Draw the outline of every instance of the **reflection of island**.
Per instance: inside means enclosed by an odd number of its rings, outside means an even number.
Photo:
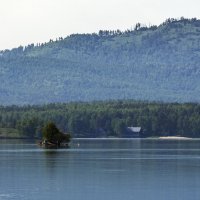
[[[51,179],[54,179],[56,175],[55,171],[57,168],[58,163],[59,165],[58,159],[59,161],[59,152],[56,150],[51,150],[45,149],[44,152],[43,156],[44,160],[42,161],[44,161],[45,171],[45,175]]]
[[[56,179],[58,176],[58,174],[62,174],[62,171],[65,175],[67,173],[66,170],[73,164],[73,160],[74,158],[70,151],[67,150],[69,149],[46,149],[46,147],[43,151],[42,155],[41,153],[42,158],[42,162],[40,163],[43,163],[44,170],[43,174],[44,173],[46,177],[50,178],[50,180]]]
[[[42,133],[43,138],[41,142],[40,143],[39,142],[40,146],[47,148],[51,148],[68,147],[71,137],[70,134],[65,134],[60,131],[53,122],[50,122],[43,128]]]
[[[50,159],[55,158],[57,157],[58,153],[56,150],[44,150],[44,153],[47,160],[50,158]]]

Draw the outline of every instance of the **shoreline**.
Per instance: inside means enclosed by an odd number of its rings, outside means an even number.
[[[197,139],[195,138],[186,137],[178,136],[160,136],[162,137],[158,137],[158,139],[165,140],[186,140]]]
[[[7,139],[10,140],[19,140],[17,139],[22,140],[26,140],[37,139],[35,138],[21,137],[12,137],[4,136],[0,136],[0,139],[7,140]]]
[[[163,136],[159,137],[154,137],[138,138],[109,138],[111,137],[105,138],[73,138],[73,140],[189,140],[200,139],[200,138],[192,138],[188,137],[172,136]]]
[[[113,137],[95,138],[90,137],[86,138],[73,138],[73,140],[119,140],[117,139],[126,140],[130,140],[137,139],[135,140],[142,139],[153,140],[151,139],[160,140],[185,140],[200,139],[200,138],[183,137],[179,136],[161,136],[159,137],[154,137],[138,138],[140,137],[136,138],[137,137],[133,138],[121,138]],[[37,140],[40,138],[36,138],[20,137],[14,137],[0,136],[0,139],[11,140]]]

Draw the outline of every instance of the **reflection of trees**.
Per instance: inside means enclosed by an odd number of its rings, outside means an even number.
[[[47,170],[49,169],[53,170],[55,167],[57,161],[58,155],[59,154],[56,149],[52,150],[48,150],[48,149],[44,151],[44,156],[46,168]]]
[[[58,153],[59,152],[55,149],[51,149],[51,150],[48,149],[44,151],[45,156],[48,158],[49,157],[50,158],[55,157]]]
[[[72,172],[74,168],[74,164],[73,162],[74,158],[70,158],[70,152],[66,149],[56,149],[52,150],[45,150],[43,155],[44,163],[44,169],[43,173],[45,173],[45,177],[48,183],[48,188],[51,190],[55,190],[55,183],[58,182],[60,183],[59,186],[56,185],[56,187],[63,187],[65,184],[66,186],[66,177],[68,177],[72,176]],[[69,180],[72,180],[70,177]]]
[[[44,154],[44,158],[46,169],[46,170],[50,170],[52,172],[61,166],[66,165],[66,168],[70,160],[70,152],[66,149],[58,150],[60,149],[45,149]]]

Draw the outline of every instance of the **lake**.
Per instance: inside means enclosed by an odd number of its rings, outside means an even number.
[[[190,200],[199,200],[200,196],[200,140],[175,140],[141,139],[76,139],[72,141],[70,149],[62,149],[48,150],[39,148],[34,141],[6,140],[0,140],[0,200],[62,200],[66,199],[73,200]]]

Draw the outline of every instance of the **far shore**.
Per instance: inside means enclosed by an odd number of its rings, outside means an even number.
[[[35,139],[35,138],[21,137],[13,137],[9,136],[11,137],[7,136],[0,136],[0,139],[4,139],[8,140],[10,139],[13,140],[11,139],[19,140],[17,139],[21,140],[24,140]]]
[[[186,140],[195,139],[193,138],[186,137],[178,136],[160,136],[162,137],[158,137],[158,139],[167,140]]]
[[[135,137],[131,138],[130,137],[128,138],[109,137],[98,137],[94,138],[90,137],[86,138],[82,137],[84,138],[72,138],[76,140],[76,139],[81,140],[81,139],[83,140],[87,139],[92,140],[98,140],[96,139],[105,140],[120,139],[124,140],[133,139],[147,139],[148,141],[148,139],[152,140],[150,139],[161,140],[188,140],[199,139],[197,138],[186,137],[176,136],[158,136],[156,137],[137,138],[133,138]],[[11,140],[15,139],[16,140],[37,140],[40,138],[36,138],[22,137],[15,137],[1,136],[0,134],[0,139]]]
[[[135,137],[134,139],[134,137],[132,138],[128,137],[130,138],[125,138],[121,137],[123,138],[113,137],[107,137],[99,138],[101,137],[97,138],[99,137],[95,138],[73,138],[73,140],[89,140],[87,139],[92,140],[116,140],[114,139],[119,140],[117,139],[127,140],[138,139],[136,140],[141,139],[152,140],[156,139],[154,140],[187,140],[200,139],[198,138],[185,137],[177,136],[162,136],[158,137],[153,137],[139,138]]]

